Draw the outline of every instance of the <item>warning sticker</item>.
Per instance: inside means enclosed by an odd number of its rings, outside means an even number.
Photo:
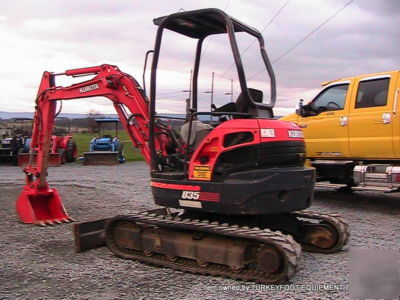
[[[211,166],[194,166],[194,170],[193,177],[194,179],[207,180],[211,180]]]

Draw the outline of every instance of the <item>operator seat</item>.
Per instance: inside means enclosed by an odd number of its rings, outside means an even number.
[[[249,111],[249,103],[246,99],[246,97],[242,94],[244,93],[240,93],[240,94],[236,101],[236,110],[237,112],[248,113]],[[262,103],[263,96],[263,92],[259,90],[249,88],[249,93],[251,97],[252,99],[253,97],[254,102],[261,103]]]
[[[189,137],[189,121],[182,125],[181,130],[181,135],[184,142],[194,149],[196,149],[205,137],[213,128],[211,125],[203,123],[199,120],[193,120],[192,125],[190,137],[190,141],[188,141]],[[251,108],[243,93],[240,93],[235,103],[228,103],[214,110],[216,112],[232,112],[251,113]],[[254,101],[258,103],[262,103],[263,97],[263,92],[259,90],[250,88],[248,90],[250,95]],[[232,118],[245,118],[242,116],[235,116]]]
[[[249,113],[251,108],[249,105],[249,103],[243,93],[241,92],[236,101],[236,111],[242,113]],[[259,90],[251,88],[248,88],[249,93],[255,103],[262,103],[263,99],[263,92]],[[240,116],[239,116],[235,118],[244,118]]]
[[[237,102],[230,102],[214,110],[214,112],[234,112],[245,113],[249,113],[249,103],[246,99],[242,92],[241,92],[238,97],[236,101]],[[254,101],[258,103],[262,103],[263,97],[263,92],[259,90],[250,88],[248,90],[250,95]],[[242,116],[234,116],[234,118],[245,118]]]
[[[196,149],[202,141],[208,134],[213,128],[211,125],[207,124],[204,123],[199,120],[193,120],[192,123],[191,131],[190,136],[190,142],[189,139],[189,129],[190,123],[189,121],[183,124],[181,128],[181,136],[184,142],[193,149]]]

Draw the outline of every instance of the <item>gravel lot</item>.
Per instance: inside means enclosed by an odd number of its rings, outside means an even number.
[[[316,291],[314,286],[306,286],[304,291],[272,291],[263,286],[221,278],[194,275],[120,259],[104,248],[89,251],[79,254],[74,254],[71,225],[66,224],[43,228],[37,226],[25,225],[18,222],[14,205],[24,183],[24,175],[19,167],[0,166],[0,250],[2,254],[0,258],[0,299],[29,298],[53,299],[57,298],[78,299],[90,299],[94,298],[109,299],[233,299],[344,299],[348,297],[348,291]],[[398,249],[400,238],[400,195],[368,193],[341,194],[328,190],[318,190],[312,209],[327,212],[338,212],[350,222],[352,236],[349,245],[343,251],[330,255],[303,253],[302,270],[292,278],[290,284],[297,285],[337,284],[348,285],[349,249],[353,247]],[[78,164],[70,164],[57,168],[49,168],[49,179],[51,187],[57,187],[69,214],[80,221],[88,221],[134,211],[154,208],[149,186],[148,166],[143,162],[135,162],[113,167],[85,166]]]

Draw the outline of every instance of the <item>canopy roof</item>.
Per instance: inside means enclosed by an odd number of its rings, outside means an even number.
[[[229,16],[219,9],[210,8],[208,9],[204,9],[192,11],[175,13],[171,15],[157,18],[153,20],[154,25],[160,26],[165,19],[168,18],[167,22],[164,24],[165,28],[171,30],[189,37],[199,39],[214,34],[227,33],[226,24],[226,20],[231,20],[233,24],[234,32],[241,32],[245,31],[253,35],[259,35],[259,33],[256,29],[252,28]]]

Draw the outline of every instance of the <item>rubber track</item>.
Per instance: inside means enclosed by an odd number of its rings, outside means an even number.
[[[324,224],[328,224],[336,230],[338,238],[337,242],[331,248],[325,249],[316,247],[312,245],[302,244],[302,250],[309,252],[324,253],[332,253],[337,251],[343,248],[348,242],[350,236],[350,232],[348,223],[342,218],[337,214],[333,214],[321,213],[313,211],[304,210],[302,211],[291,213],[296,217],[304,219],[317,220]]]
[[[136,223],[143,223],[162,228],[189,230],[204,232],[225,236],[256,241],[262,244],[266,244],[273,245],[279,249],[284,260],[284,265],[279,273],[275,274],[268,274],[255,268],[233,271],[229,266],[210,263],[204,267],[199,266],[195,260],[180,257],[175,261],[170,261],[163,254],[154,253],[150,256],[146,256],[143,252],[130,249],[122,249],[117,246],[113,237],[112,226],[107,227],[106,232],[106,239],[108,247],[118,256],[127,259],[136,260],[155,265],[167,267],[185,272],[208,275],[227,277],[239,280],[253,281],[266,284],[274,284],[286,282],[298,271],[301,252],[301,246],[289,235],[285,235],[278,231],[272,231],[268,229],[262,230],[256,227],[250,228],[246,226],[230,225],[228,223],[210,222],[206,220],[190,219],[184,219],[178,216],[173,217],[168,215],[157,215],[153,213],[144,212],[125,216],[118,216],[112,219],[109,224],[115,224],[120,221],[130,221]]]

